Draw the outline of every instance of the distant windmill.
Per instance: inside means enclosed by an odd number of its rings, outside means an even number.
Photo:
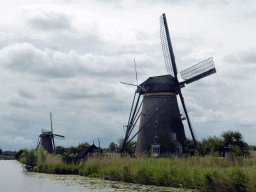
[[[50,113],[50,119],[51,127],[51,131],[49,131],[42,129],[42,133],[39,136],[38,141],[39,139],[37,146],[37,150],[41,144],[49,153],[53,153],[54,149],[55,151],[55,146],[54,137],[58,137],[65,138],[64,136],[56,134],[53,134],[52,117],[52,113]]]
[[[186,119],[195,145],[197,149],[197,139],[191,124],[185,104],[184,99],[181,92],[181,88],[185,87],[185,84],[188,84],[217,72],[216,71],[212,57],[193,66],[181,72],[181,77],[186,81],[179,82],[177,75],[177,69],[173,51],[166,19],[165,14],[160,17],[160,34],[164,58],[168,75],[150,77],[145,81],[139,85],[137,85],[137,89],[135,92],[129,118],[125,136],[121,151],[121,154],[123,152],[133,138],[138,134],[136,149],[136,156],[146,150],[152,149],[153,153],[157,154],[161,153],[161,147],[158,140],[158,133],[160,132],[164,135],[169,135],[176,149],[175,154],[182,154],[183,150],[186,145],[185,133],[182,121]],[[140,118],[140,124],[139,131],[131,138],[129,138],[136,124]],[[177,100],[177,95],[179,95],[185,115],[184,116],[180,113]],[[143,99],[140,103],[140,98],[143,94]],[[135,100],[136,94],[138,94],[136,102]],[[140,113],[141,106],[142,108]]]

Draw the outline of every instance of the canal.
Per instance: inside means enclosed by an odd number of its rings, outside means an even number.
[[[134,184],[126,183],[115,181],[101,180],[103,179],[83,177],[76,175],[58,175],[54,174],[34,173],[24,172],[22,167],[20,163],[14,160],[0,160],[0,191],[13,192],[11,191],[28,192],[33,192],[37,191],[44,192],[68,192],[79,191],[94,192],[99,191],[103,192],[108,191],[170,191],[174,192],[183,191],[193,191],[191,190],[179,189],[168,187],[161,187],[145,185]]]

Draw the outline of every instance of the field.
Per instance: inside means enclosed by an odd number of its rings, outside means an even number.
[[[105,157],[100,160],[96,158],[92,158],[85,162],[79,165],[66,165],[61,162],[61,159],[56,159],[53,157],[47,157],[45,164],[39,164],[33,171],[40,172],[58,174],[77,174],[89,177],[99,177],[110,180],[120,181],[143,184],[147,184],[161,186],[166,186],[189,189],[197,189],[200,191],[256,191],[256,158],[244,158],[242,157],[230,159],[209,156],[207,157],[177,158],[144,158],[132,159],[127,157],[121,158],[115,158],[109,159]],[[256,157],[256,152],[251,154]]]

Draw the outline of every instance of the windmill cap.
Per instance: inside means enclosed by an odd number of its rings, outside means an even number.
[[[141,87],[142,85],[144,89],[141,94],[148,93],[153,93],[166,92],[170,92],[174,93],[176,91],[175,84],[175,79],[173,76],[169,75],[162,75],[164,76],[159,76],[149,77],[147,80],[140,84]]]

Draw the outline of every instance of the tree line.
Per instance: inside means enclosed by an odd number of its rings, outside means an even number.
[[[243,136],[240,132],[236,131],[227,131],[223,133],[218,137],[214,135],[215,136],[209,136],[205,138],[204,138],[199,142],[198,143],[198,148],[197,152],[202,156],[211,154],[212,155],[217,156],[221,156],[223,153],[225,147],[231,147],[232,149],[232,153],[237,156],[248,155],[250,150],[256,150],[256,146],[251,145],[250,147],[245,141],[244,142]],[[189,151],[192,155],[196,153],[194,142],[190,139],[186,138],[186,142]]]
[[[195,150],[195,146],[192,139],[186,138],[186,142],[187,150],[192,156],[196,154],[202,156],[212,154],[210,155],[220,156],[222,155],[224,147],[231,147],[234,154],[238,156],[244,155],[248,155],[250,150],[256,150],[256,146],[252,145],[249,146],[244,140],[243,136],[240,132],[236,131],[228,131],[222,133],[219,137],[215,136],[209,136],[205,138],[198,142],[198,150]],[[65,148],[61,146],[57,146],[53,155],[60,155],[65,158],[69,158],[76,157],[80,150],[82,150],[85,146],[90,144],[87,142],[79,143],[79,145],[75,147],[73,146]],[[172,141],[169,135],[165,135],[160,132],[158,134],[159,142],[161,149],[161,153],[167,153],[171,154],[175,152],[175,146]],[[113,152],[118,151],[121,149],[124,139],[123,137],[118,138],[116,142],[111,142],[107,149],[101,149],[103,153],[106,152]],[[13,156],[17,159],[26,149],[22,149],[18,151],[2,151],[0,148],[0,155],[5,156]],[[135,141],[131,141],[128,145],[126,149],[127,153],[133,152],[134,148]]]
[[[2,151],[2,149],[0,149],[0,155],[3,156],[16,156],[14,155],[18,152],[16,151],[8,151],[10,150],[6,151]]]

